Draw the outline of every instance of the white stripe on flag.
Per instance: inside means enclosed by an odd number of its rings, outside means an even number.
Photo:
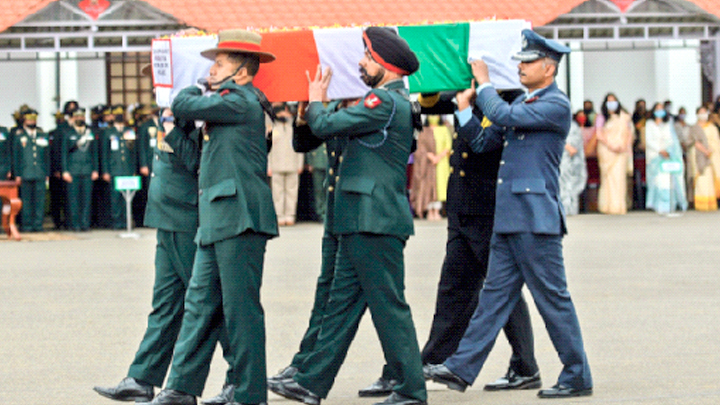
[[[360,78],[358,62],[364,57],[364,48],[361,28],[332,28],[312,30],[314,37],[320,61],[324,71],[326,67],[331,67],[333,75],[328,91],[328,97],[331,99],[360,98],[371,89],[364,84]]]
[[[523,20],[505,20],[501,21],[471,22],[468,47],[468,57],[476,59],[482,58],[488,66],[492,84],[499,89],[514,89],[521,88],[517,72],[517,66],[518,62],[511,59],[513,55],[521,50],[522,39],[521,33],[524,28],[531,28],[530,22]]]

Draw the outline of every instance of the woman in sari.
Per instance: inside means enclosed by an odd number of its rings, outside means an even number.
[[[675,134],[673,126],[669,122],[669,117],[662,103],[656,103],[653,107],[653,119],[646,122],[645,134],[646,138],[646,173],[647,189],[646,208],[654,210],[660,214],[667,214],[679,208],[684,212],[687,208],[683,175],[683,168],[682,149]]]
[[[600,183],[598,195],[598,209],[601,213],[610,214],[625,214],[627,210],[627,179],[632,141],[632,128],[631,117],[623,108],[614,94],[610,93],[604,99],[601,109],[601,113],[596,119],[597,149],[597,156],[600,173]]]
[[[688,161],[692,166],[687,170],[694,174],[694,208],[699,211],[715,211],[718,207],[717,200],[720,196],[720,135],[716,126],[709,122],[709,116],[707,108],[700,106],[697,110],[697,123],[690,129],[690,138],[694,143],[694,147],[689,150]]]

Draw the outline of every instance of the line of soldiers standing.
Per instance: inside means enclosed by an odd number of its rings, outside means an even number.
[[[113,180],[116,176],[141,175],[142,184],[133,201],[133,220],[139,226],[144,215],[150,178],[152,159],[158,128],[157,108],[140,105],[133,109],[131,116],[122,105],[98,105],[90,110],[91,122],[87,123],[86,110],[75,101],[67,101],[62,111],[55,114],[56,128],[47,133],[37,126],[38,112],[24,104],[12,115],[17,124],[9,130],[0,126],[0,179],[15,180],[19,186],[23,206],[19,220],[23,232],[42,232],[48,196],[50,213],[55,228],[86,232],[90,227],[121,229],[127,227],[126,204],[122,194],[114,189]]]

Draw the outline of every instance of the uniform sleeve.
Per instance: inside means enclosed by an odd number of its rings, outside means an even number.
[[[304,153],[309,152],[319,147],[323,142],[323,140],[313,135],[313,134],[308,125],[298,125],[293,128],[293,134],[292,145],[294,150],[299,153]]]
[[[376,133],[387,125],[391,118],[394,111],[394,101],[386,91],[374,90],[367,94],[363,100],[356,105],[334,111],[330,108],[326,108],[319,102],[311,102],[305,116],[314,135],[322,139],[327,139],[335,137],[359,137]]]
[[[470,120],[464,125],[458,126],[457,131],[458,135],[467,141],[473,152],[478,153],[486,152],[500,148],[503,141],[502,137],[503,133],[502,128],[497,125],[493,125],[483,128],[482,123],[474,113]]]
[[[569,124],[570,112],[570,106],[560,98],[552,95],[545,96],[532,102],[517,102],[509,104],[498,95],[494,88],[488,87],[480,91],[475,104],[480,108],[486,117],[495,124],[500,126],[519,127],[527,129],[546,130],[566,134],[567,129],[562,126]]]
[[[148,160],[149,154],[149,135],[148,131],[150,126],[146,122],[143,125],[139,127],[137,137],[138,137],[137,142],[138,146],[137,150],[138,156],[138,161],[139,167],[149,167],[150,163]]]
[[[200,159],[199,146],[197,142],[199,129],[196,129],[188,134],[184,133],[177,125],[165,138],[165,142],[172,147],[174,155],[178,158],[189,171],[196,173],[199,168]]]
[[[243,122],[246,111],[246,106],[249,101],[239,91],[221,88],[219,92],[209,96],[203,96],[199,88],[192,86],[182,90],[177,96],[172,103],[172,110],[176,119],[189,120],[202,120],[217,123],[234,124]]]

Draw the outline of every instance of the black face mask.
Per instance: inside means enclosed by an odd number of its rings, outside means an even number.
[[[27,126],[26,124],[27,128],[32,129],[36,129],[37,125],[38,124],[27,124]]]
[[[362,81],[371,88],[375,88],[380,82],[384,76],[385,72],[384,70],[374,76],[370,76],[366,70],[361,66],[359,69],[361,76]]]
[[[124,115],[116,115],[114,119],[114,122],[120,123],[124,122]]]
[[[82,128],[86,127],[86,122],[84,121],[76,121],[75,125],[80,128]]]

